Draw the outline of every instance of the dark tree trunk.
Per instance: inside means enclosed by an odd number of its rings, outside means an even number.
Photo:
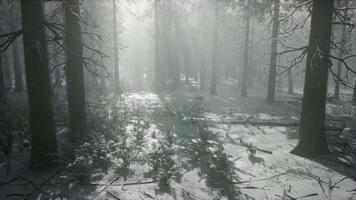
[[[337,99],[341,98],[340,97],[340,82],[339,77],[341,80],[342,67],[343,63],[340,61],[338,61],[337,68],[336,76],[337,76],[335,83],[334,92],[334,97]],[[346,24],[342,29],[341,39],[339,53],[339,58],[342,58],[344,55],[345,53],[346,39],[347,41]]]
[[[352,100],[353,104],[356,104],[356,80],[355,83],[353,91],[353,99]]]
[[[2,56],[3,56],[0,52],[0,104],[5,104],[6,102],[6,93],[5,82],[4,69],[2,60]]]
[[[270,59],[269,74],[268,87],[267,102],[272,103],[275,101],[275,91],[276,79],[277,59],[278,42],[279,30],[279,0],[274,0],[273,22],[272,35],[271,52]]]
[[[244,49],[243,66],[242,75],[241,92],[241,96],[243,97],[247,97],[247,92],[248,78],[249,58],[249,47],[250,23],[250,8],[249,1],[247,1],[247,4],[245,8],[245,32]]]
[[[25,59],[26,75],[28,95],[29,100],[30,116],[31,140],[32,141],[31,150],[31,162],[34,167],[48,167],[48,164],[52,164],[57,156],[57,148],[55,131],[54,126],[52,100],[51,84],[48,63],[47,46],[47,42],[45,38],[45,31],[43,23],[43,9],[42,0],[21,0],[23,31],[23,38],[25,53]]]
[[[116,4],[116,0],[113,0],[113,28],[114,46],[114,85],[114,93],[117,94],[121,94],[120,80],[119,67],[119,54],[118,50],[117,27],[117,23]]]
[[[213,40],[213,47],[212,64],[212,68],[210,86],[210,90],[209,94],[212,95],[216,96],[217,94],[216,82],[217,80],[217,67],[218,61],[217,63],[218,55],[218,25],[219,7],[219,2],[215,0],[214,22],[214,27]]]
[[[288,94],[290,94],[290,95],[294,93],[293,74],[292,68],[291,67],[288,71]]]
[[[12,75],[10,67],[10,62],[9,58],[8,51],[2,54],[3,66],[4,80],[5,84],[5,88],[6,92],[8,92],[10,91],[12,87],[11,78]]]
[[[299,133],[300,137],[299,142],[292,152],[300,156],[311,157],[328,153],[328,148],[325,131],[325,110],[327,90],[328,73],[328,69],[330,65],[329,55],[332,25],[333,6],[334,0],[313,0],[313,4],[309,42],[305,79],[303,101],[300,122],[300,126]]]
[[[83,47],[81,33],[81,26],[79,22],[80,11],[79,2],[78,0],[67,0],[64,2],[65,14],[65,39],[64,41],[66,49],[66,70],[67,92],[68,99],[69,121],[69,128],[72,136],[77,136],[82,137],[87,135],[86,107],[84,79],[83,66],[84,68],[83,53]]]

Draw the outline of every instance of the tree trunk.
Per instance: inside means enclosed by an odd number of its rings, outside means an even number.
[[[15,83],[15,92],[23,92],[24,90],[23,72],[22,69],[20,58],[20,49],[18,46],[18,41],[14,41],[14,42],[11,49],[12,49],[13,64]]]
[[[305,74],[305,79],[303,100],[300,121],[300,126],[299,133],[300,137],[299,142],[292,152],[300,156],[311,157],[328,153],[328,148],[325,131],[325,112],[327,89],[328,69],[330,65],[329,55],[332,25],[333,5],[334,0],[313,0],[313,5],[311,21],[311,27],[309,39],[309,43]]]
[[[356,104],[356,80],[355,83],[353,91],[353,99],[352,100],[353,104]]]
[[[79,21],[80,12],[79,1],[77,0],[67,0],[64,2],[65,16],[65,39],[64,41],[66,49],[66,70],[67,92],[68,99],[69,121],[69,128],[72,136],[77,136],[82,137],[87,135],[86,107],[84,77],[83,69],[84,65],[83,57],[83,47],[81,33],[81,27]]]
[[[271,52],[270,58],[269,75],[268,87],[267,102],[272,103],[275,101],[275,90],[276,78],[277,58],[278,43],[279,29],[279,0],[274,0],[274,7],[272,35]]]
[[[338,61],[337,68],[336,77],[337,75],[336,81],[335,79],[334,96],[337,99],[341,98],[340,97],[340,82],[339,77],[341,80],[342,67],[343,63],[340,61]],[[339,51],[339,58],[341,58],[343,57],[345,53],[345,49],[347,37],[346,32],[346,25],[344,25],[342,29],[341,40],[341,45]]]
[[[53,164],[57,156],[57,150],[56,137],[54,127],[51,85],[48,63],[47,46],[47,42],[45,38],[45,31],[43,23],[43,9],[42,0],[34,0],[30,1],[26,0],[21,0],[23,31],[23,39],[25,54],[26,77],[28,93],[30,113],[30,117],[31,139],[32,143],[31,148],[31,162],[34,167],[49,167],[49,164]]]
[[[173,36],[174,37],[173,44],[173,48],[175,52],[174,55],[177,55],[179,51],[178,46],[179,48],[179,36],[178,32],[179,28],[178,21],[177,17],[174,17],[173,22],[174,24],[173,29],[174,27]],[[179,83],[181,78],[180,75],[179,58],[178,56],[173,56],[174,60],[174,80],[174,86],[176,89]]]
[[[19,38],[13,42],[12,45],[11,51],[13,60],[13,67],[15,83],[15,92],[22,92],[24,91],[24,87],[23,72],[21,64],[21,54],[20,50],[22,50],[23,49],[19,48]],[[17,9],[15,11],[14,8],[11,14],[10,12],[11,18],[10,16],[11,21],[10,23],[10,27],[12,31],[16,31],[17,30],[16,23],[17,20],[15,16]]]
[[[159,52],[160,54],[159,47],[160,49],[159,36],[159,0],[155,0],[154,3],[155,21],[155,62],[155,89],[157,92],[161,91],[164,83],[163,84],[163,80],[161,76],[161,63],[159,57]]]
[[[185,37],[183,38],[182,38],[181,42],[183,49],[182,47],[182,52],[184,56],[185,68],[185,81],[186,83],[190,83],[191,72],[192,64],[191,52],[189,48],[190,48],[188,44],[187,43],[187,38]],[[184,35],[186,34],[181,34]]]
[[[10,67],[10,62],[9,55],[8,51],[2,54],[3,66],[4,80],[5,84],[5,88],[6,92],[9,92],[11,90],[12,86],[11,80],[12,76],[11,78],[12,75]]]
[[[118,48],[117,29],[117,23],[116,4],[116,0],[113,0],[113,27],[114,45],[114,83],[114,93],[117,94],[121,94],[120,82],[119,67],[119,59]]]
[[[244,49],[243,66],[242,75],[241,92],[241,96],[243,97],[247,97],[247,93],[248,77],[249,56],[249,46],[250,22],[250,8],[249,1],[247,1],[247,4],[245,10],[245,34]]]
[[[216,82],[217,76],[217,65],[218,49],[218,25],[219,7],[219,2],[217,1],[215,1],[214,23],[213,44],[212,66],[212,71],[210,85],[210,95],[212,95],[216,96],[217,94]]]
[[[185,82],[188,83],[190,82],[189,77],[190,79],[190,65],[189,58],[187,57],[191,56],[187,54],[189,53],[185,53],[185,59],[184,57],[185,61]]]
[[[292,68],[291,67],[288,71],[288,94],[290,94],[290,95],[294,94],[293,74]]]
[[[53,43],[51,46],[53,59],[52,62],[54,74],[52,80],[53,78],[53,83],[55,88],[59,89],[62,88],[61,80],[62,78],[62,71],[60,65],[61,63],[59,62],[60,58],[60,53],[57,52],[57,44]]]
[[[200,63],[200,76],[199,80],[200,88],[201,91],[205,91],[206,79],[206,73],[205,64],[203,56],[201,56]]]
[[[0,54],[0,104],[5,104],[6,102],[6,93],[5,82],[4,69],[2,60],[2,56],[4,55]]]

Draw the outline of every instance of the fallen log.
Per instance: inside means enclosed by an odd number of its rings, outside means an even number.
[[[300,126],[299,122],[284,122],[266,121],[219,121],[221,122],[216,122],[222,124],[237,125],[256,126],[264,126],[281,127],[298,127]],[[329,131],[342,131],[343,129],[344,128],[331,126],[326,126],[326,130]]]

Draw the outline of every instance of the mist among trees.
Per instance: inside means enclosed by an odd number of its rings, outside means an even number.
[[[352,0],[45,0],[0,0],[0,199],[162,199],[166,200],[269,199],[291,200],[296,199],[356,199],[356,30],[356,1]]]

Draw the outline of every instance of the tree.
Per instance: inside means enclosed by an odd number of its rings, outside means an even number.
[[[53,164],[57,157],[57,150],[56,137],[54,127],[51,86],[50,76],[48,67],[47,44],[45,35],[42,0],[34,0],[30,1],[26,0],[21,0],[21,6],[24,50],[25,56],[26,77],[29,103],[30,113],[30,122],[32,147],[31,150],[31,162],[33,167],[48,167],[48,164]]]
[[[200,61],[200,66],[199,81],[200,79],[199,83],[200,89],[201,91],[205,91],[206,80],[206,76],[205,63],[204,58],[205,57],[201,56]]]
[[[300,120],[300,127],[299,132],[300,138],[298,144],[292,151],[295,154],[307,157],[311,157],[328,153],[328,147],[325,132],[325,112],[327,89],[328,71],[331,63],[329,54],[332,25],[333,6],[334,0],[313,0],[313,5],[311,17],[311,26],[307,56],[304,91],[301,115]]]
[[[118,35],[117,28],[117,23],[116,4],[116,0],[113,0],[113,28],[114,46],[114,92],[115,94],[119,94],[122,92],[120,87],[120,83],[119,66],[119,59],[118,44],[117,33]]]
[[[212,64],[212,68],[210,86],[210,90],[209,94],[212,95],[216,96],[217,94],[216,84],[217,78],[217,70],[218,60],[217,62],[218,56],[218,26],[219,8],[219,1],[216,0],[215,2],[214,9],[214,24],[213,43],[213,47]]]
[[[272,103],[275,101],[275,90],[276,78],[277,58],[278,43],[279,29],[279,22],[280,24],[279,17],[279,4],[280,4],[279,0],[274,0],[273,19],[272,37],[271,50],[270,60],[269,73],[268,87],[267,102]]]
[[[5,81],[4,70],[2,60],[2,54],[0,54],[0,104],[2,104],[6,103],[6,94]]]
[[[353,104],[356,104],[356,80],[355,83],[353,91],[353,99],[352,100]]]
[[[160,4],[160,0],[155,0],[154,3],[154,15],[155,37],[155,81],[155,87],[156,91],[161,91],[165,86],[165,78],[160,75],[165,74],[161,72],[163,71],[159,57],[160,51],[160,41],[159,43],[160,31],[159,27],[160,19],[159,12]]]
[[[341,58],[343,57],[345,53],[346,39],[347,35],[346,34],[346,28],[347,27],[343,26],[341,35],[341,39],[339,53],[339,58]],[[337,77],[335,81],[334,93],[334,97],[337,99],[341,98],[340,97],[340,81]],[[343,65],[342,61],[338,61],[337,68],[336,76],[340,78],[341,77],[342,69],[342,65]]]
[[[249,44],[250,38],[249,40],[250,30],[250,2],[248,1],[246,1],[245,8],[245,14],[244,18],[245,26],[245,30],[244,49],[243,65],[242,74],[241,92],[241,96],[243,97],[247,97],[248,74],[249,58]]]
[[[334,97],[337,99],[341,98],[340,97],[340,81],[342,70],[342,68],[343,64],[341,60],[337,62],[337,69],[336,76],[339,78],[336,78],[335,82],[334,93]],[[346,52],[347,35],[346,26],[347,25],[343,25],[342,27],[340,40],[340,44],[339,53],[338,57],[342,59]],[[344,17],[346,18],[345,23],[349,23],[348,16],[348,10],[345,10],[344,13]],[[339,6],[340,6],[345,3],[345,7],[348,7],[348,0],[344,1],[339,2]]]
[[[87,135],[86,107],[84,77],[83,69],[84,65],[83,50],[83,46],[81,34],[80,15],[80,6],[78,0],[64,0],[65,24],[65,39],[64,39],[66,59],[65,67],[66,71],[67,91],[68,100],[69,122],[69,129],[73,137],[74,136],[78,136],[82,137]]]
[[[10,68],[9,55],[8,51],[7,51],[2,54],[3,68],[5,87],[6,92],[9,92],[12,86],[11,83],[11,76],[12,74]]]
[[[292,95],[294,93],[293,78],[293,71],[291,67],[288,71],[288,94]]]
[[[24,90],[23,72],[20,60],[21,58],[21,52],[19,46],[19,41],[14,41],[11,49],[13,61],[13,66],[15,82],[15,92],[23,92]],[[17,30],[16,23],[17,22],[16,15],[15,11],[18,11],[13,8],[12,9],[12,13],[10,13],[11,17],[11,21],[10,24],[12,31],[16,31]]]

